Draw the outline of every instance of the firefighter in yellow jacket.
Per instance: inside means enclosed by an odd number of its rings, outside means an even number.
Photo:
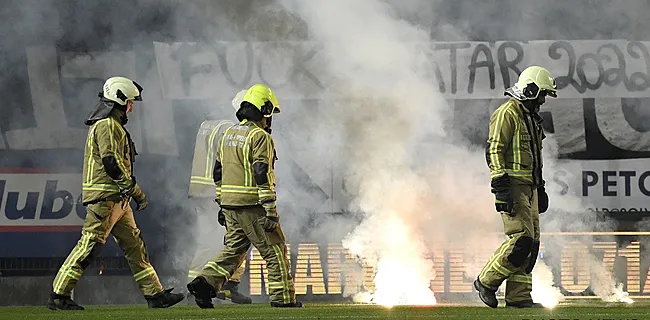
[[[225,227],[225,218],[221,210],[217,210],[217,206],[214,201],[215,197],[216,187],[212,177],[219,141],[225,130],[235,125],[231,120],[219,120],[210,114],[201,124],[196,137],[194,156],[189,188],[189,196],[197,213],[196,229],[198,234],[196,251],[191,262],[188,274],[189,281],[198,276],[203,267],[214,255],[215,249],[222,243],[216,240],[222,238],[221,229],[217,224]],[[251,298],[239,292],[239,285],[241,277],[245,271],[245,259],[216,295],[217,298],[239,304],[248,304],[252,302]],[[239,94],[233,101],[233,106],[237,112],[243,95]],[[235,103],[237,99],[239,103]]]
[[[218,292],[239,266],[250,248],[251,244],[257,248],[267,264],[269,292],[272,307],[302,307],[302,303],[296,301],[294,285],[283,232],[279,222],[279,217],[276,207],[275,176],[274,172],[275,154],[274,142],[271,136],[265,129],[269,127],[272,114],[281,112],[278,100],[270,88],[262,84],[256,84],[248,89],[236,114],[240,123],[226,130],[220,141],[213,173],[213,179],[217,186],[217,199],[226,221],[226,232],[225,247],[215,258],[208,262],[198,276],[187,285],[188,291],[194,295],[196,304],[202,308],[213,308],[211,297]]]
[[[548,196],[545,190],[542,174],[542,141],[545,137],[538,112],[541,105],[545,102],[546,96],[557,97],[556,83],[549,71],[539,66],[531,66],[522,71],[516,84],[504,92],[510,98],[493,113],[490,119],[488,144],[486,150],[486,158],[491,174],[491,189],[495,196],[495,208],[501,215],[507,240],[498,248],[474,282],[474,286],[483,302],[494,309],[498,306],[496,290],[506,280],[505,299],[507,307],[528,308],[537,308],[543,306],[533,302],[531,297],[532,283],[531,273],[537,258],[540,242],[539,215],[548,209]]]
[[[132,111],[133,101],[141,101],[142,87],[130,79],[122,77],[111,77],[105,82],[96,108],[84,122],[90,127],[85,146],[82,181],[82,200],[87,212],[80,239],[59,270],[53,282],[53,290],[46,304],[49,309],[74,310],[81,310],[85,309],[71,299],[71,293],[84,271],[99,254],[109,234],[113,235],[117,244],[123,251],[136,281],[150,308],[165,308],[175,305],[184,298],[183,294],[171,292],[174,288],[165,290],[161,284],[156,272],[150,263],[146,247],[135,221],[133,212],[129,203],[132,198],[137,204],[136,211],[145,209],[148,204],[146,197],[134,177],[133,164],[136,153],[135,147],[126,128],[127,114]]]

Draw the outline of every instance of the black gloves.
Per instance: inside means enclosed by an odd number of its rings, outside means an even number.
[[[136,206],[135,211],[140,211],[145,209],[148,205],[148,201],[145,194],[141,189],[139,185],[137,184],[135,176],[131,176],[132,180],[132,184],[126,189],[121,191],[121,196],[126,198],[131,197],[136,202]]]
[[[497,212],[503,212],[509,215],[513,215],[513,199],[511,191],[511,183],[510,178],[506,173],[503,176],[492,179],[491,184],[491,192],[495,194],[495,208]]]
[[[226,225],[226,221],[225,216],[223,212],[223,209],[220,208],[219,212],[218,210],[218,222],[220,225],[225,227]]]
[[[542,186],[537,189],[538,197],[538,209],[540,214],[546,212],[548,208],[549,203],[549,199],[544,186]]]
[[[279,225],[279,218],[276,216],[266,216],[264,222],[263,227],[266,232],[274,232]]]
[[[131,196],[136,203],[136,207],[135,209],[136,211],[140,211],[144,209],[148,206],[148,201],[145,194],[144,193],[139,186],[135,182],[135,178],[133,178],[134,182],[133,183],[133,187],[128,190],[127,193],[128,196]]]
[[[144,209],[148,206],[148,201],[144,193],[143,192],[139,192],[141,193],[134,195],[134,199],[136,203],[136,211],[140,211]]]

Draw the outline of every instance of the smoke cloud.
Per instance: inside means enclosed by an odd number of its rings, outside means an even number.
[[[323,43],[323,64],[319,74],[325,75],[327,92],[322,98],[328,101],[329,111],[338,114],[337,119],[342,125],[342,154],[346,168],[346,190],[352,194],[351,209],[363,213],[363,221],[343,239],[343,245],[363,262],[376,268],[375,287],[372,295],[362,293],[354,295],[383,305],[408,304],[436,304],[436,298],[429,288],[430,282],[436,277],[431,257],[434,250],[461,248],[482,252],[494,250],[498,237],[494,234],[499,218],[492,211],[492,200],[487,188],[488,175],[482,153],[465,144],[458,144],[457,133],[448,129],[454,126],[452,108],[445,99],[431,88],[432,76],[418,72],[418,56],[433,54],[424,46],[417,45],[431,40],[428,28],[398,18],[416,13],[417,6],[394,6],[375,0],[316,2],[280,1],[307,22],[311,39]],[[399,285],[394,285],[395,276],[400,279]],[[337,23],[331,24],[335,16]]]
[[[144,99],[127,124],[141,153],[135,166],[139,182],[150,195],[150,208],[136,217],[146,240],[160,245],[149,247],[157,271],[177,275],[169,281],[184,283],[198,228],[193,204],[186,199],[195,132],[206,114],[215,112],[224,119],[235,119],[229,101],[241,88],[225,88],[206,76],[204,86],[214,88],[211,97],[170,102],[164,96],[151,42],[196,41],[211,45],[219,41],[312,41],[323,43],[317,70],[324,89],[316,99],[280,98],[284,112],[273,120],[279,160],[277,170],[280,215],[289,242],[340,243],[377,271],[373,293],[345,292],[360,299],[385,304],[435,304],[436,296],[429,293],[430,281],[436,279],[432,257],[442,251],[462,249],[466,282],[473,280],[503,237],[500,219],[494,211],[482,146],[487,133],[486,110],[494,107],[475,102],[455,106],[436,93],[433,76],[418,64],[422,57],[434,55],[428,48],[417,44],[431,41],[474,40],[596,39],[621,38],[642,40],[648,27],[646,2],[628,1],[580,1],[550,5],[539,1],[397,1],[362,0],[298,1],[220,1],[198,0],[176,1],[122,1],[119,7],[111,1],[67,1],[8,0],[0,11],[1,32],[0,90],[13,97],[1,105],[2,146],[13,152],[6,131],[38,126],[26,106],[33,104],[25,68],[25,47],[34,44],[56,46],[57,53],[68,53],[61,63],[84,60],[88,65],[61,76],[63,88],[53,88],[38,101],[55,101],[62,91],[67,126],[81,128],[82,119],[92,108],[103,78],[119,73],[133,77],[145,86]],[[562,195],[550,176],[546,176],[551,208],[542,218],[542,231],[577,231],[612,230],[615,223],[586,210],[578,195]],[[81,166],[81,151],[59,156],[41,153],[25,158],[19,155],[0,160],[5,165]],[[535,299],[550,296],[560,300],[544,261],[539,261],[535,271]],[[622,292],[611,274],[601,268],[593,290],[604,299]],[[265,65],[280,67],[293,63],[285,48],[279,46],[264,53]],[[561,169],[552,136],[545,140],[545,175]],[[340,193],[346,215],[326,215],[321,212],[340,211],[316,184],[326,185]],[[295,79],[280,90],[313,98],[314,92]],[[565,245],[555,237],[546,253],[548,265],[559,265],[560,254],[548,250]],[[132,65],[114,61],[115,51],[135,51]],[[323,173],[335,169],[345,169],[345,181],[333,181]],[[244,74],[243,67],[233,70],[236,79]],[[91,67],[93,61],[105,61],[103,67]],[[84,135],[75,138],[83,143]]]

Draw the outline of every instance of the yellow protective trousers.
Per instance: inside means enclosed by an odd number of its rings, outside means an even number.
[[[86,216],[80,239],[58,271],[53,283],[53,291],[60,295],[69,296],[81,277],[84,271],[99,254],[109,234],[113,235],[118,246],[122,249],[134,276],[135,280],[144,296],[152,296],[164,291],[156,272],[150,263],[144,241],[141,237],[140,231],[135,222],[133,212],[127,201],[118,198],[87,205]]]
[[[214,253],[219,251],[225,244],[225,228],[218,223],[218,206],[211,198],[193,198],[197,217],[195,228],[197,236],[196,243],[196,249],[189,268],[188,276],[189,282],[197,277],[207,262],[214,257]],[[239,283],[245,271],[245,258],[240,265],[232,275],[228,281]],[[223,239],[223,241],[219,241],[216,239]]]
[[[225,243],[225,248],[213,259],[207,263],[199,275],[204,278],[213,289],[218,292],[224,283],[229,280],[239,267],[244,259],[252,244],[256,247],[266,262],[268,273],[269,294],[271,302],[286,304],[296,302],[294,282],[291,273],[291,268],[284,235],[280,226],[273,232],[266,232],[263,228],[266,212],[262,205],[233,210],[229,209],[223,209],[227,227]]]
[[[506,280],[505,300],[510,303],[532,300],[531,296],[532,286],[532,274],[524,272],[531,259],[538,258],[530,255],[535,242],[539,243],[540,235],[537,190],[529,185],[514,184],[512,188],[513,202],[513,216],[501,213],[505,232],[507,238],[494,253],[479,275],[479,280],[482,284],[495,290]]]

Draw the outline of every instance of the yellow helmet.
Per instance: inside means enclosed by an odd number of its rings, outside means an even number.
[[[116,76],[107,79],[103,86],[102,96],[106,99],[113,101],[123,106],[126,105],[128,100],[142,101],[141,93],[143,88],[133,80],[123,77]]]
[[[267,86],[263,84],[256,84],[247,89],[241,101],[244,102],[248,102],[252,104],[266,117],[270,117],[274,113],[280,113],[280,106],[276,96],[271,89]],[[232,101],[235,103],[235,100]]]
[[[505,90],[505,94],[510,95],[519,100],[532,100],[537,99],[541,91],[552,97],[557,97],[557,88],[555,79],[547,69],[539,66],[530,66],[522,71],[515,85]]]

